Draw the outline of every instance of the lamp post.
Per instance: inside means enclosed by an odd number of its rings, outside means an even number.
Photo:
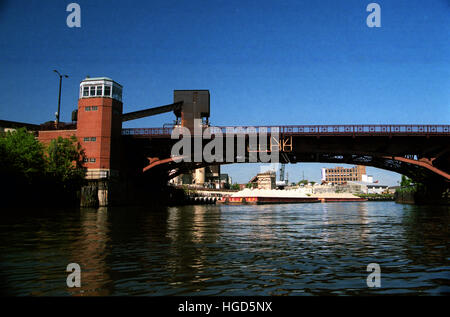
[[[61,93],[62,79],[63,77],[67,78],[70,76],[66,75],[62,75],[56,70],[53,71],[56,73],[57,73],[60,79],[59,82],[59,90],[58,105],[58,109],[56,115],[56,127],[57,129],[59,125],[60,115],[60,109]]]

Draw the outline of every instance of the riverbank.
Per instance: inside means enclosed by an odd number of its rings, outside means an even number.
[[[424,205],[428,204],[433,205],[443,205],[450,206],[450,188],[439,188],[435,187],[425,186],[421,184],[417,184],[417,185],[405,187],[399,189],[395,192],[394,197],[396,203]]]
[[[30,183],[23,182],[20,180],[10,178],[8,183],[4,183],[0,185],[1,199],[1,205],[11,207],[11,206],[22,207],[45,207],[60,206],[75,207],[79,207],[80,201],[80,187],[78,184],[64,183],[58,183],[50,178],[46,178]]]
[[[356,196],[367,199],[369,201],[394,201],[394,194],[356,194]]]

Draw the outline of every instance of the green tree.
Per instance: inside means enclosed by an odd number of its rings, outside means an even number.
[[[54,178],[57,182],[64,183],[70,182],[77,185],[81,184],[85,176],[85,168],[82,166],[85,155],[84,151],[74,135],[73,135],[70,139],[59,137],[56,139],[52,140],[46,150],[47,154],[47,172],[50,177]]]
[[[46,149],[35,137],[32,133],[27,132],[25,128],[0,135],[0,174],[4,180],[0,185],[0,191],[4,197],[2,204],[22,204],[31,205],[44,203],[49,204],[58,204],[77,203],[77,193],[84,181],[85,171],[82,165],[84,157],[84,152],[75,137],[68,139],[59,138],[52,141]]]
[[[45,168],[46,162],[44,158],[44,149],[41,143],[35,138],[33,134],[28,133],[24,127],[15,131],[9,132],[0,137],[0,173],[17,182],[23,182],[31,183],[42,176],[45,172]]]
[[[303,185],[301,184],[306,185],[308,184],[308,180],[302,180],[298,182],[298,185]]]
[[[407,177],[404,175],[402,175],[401,178],[400,186],[403,187],[408,187],[412,184],[412,180]]]
[[[231,186],[231,189],[235,190],[239,190],[240,188],[239,184],[235,183]]]

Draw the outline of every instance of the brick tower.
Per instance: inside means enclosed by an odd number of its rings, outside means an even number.
[[[87,174],[87,178],[92,179],[98,179],[117,175],[120,167],[120,143],[122,124],[122,114],[123,110],[122,95],[122,86],[109,78],[102,77],[100,78],[86,78],[80,84],[80,89],[78,107],[77,137],[85,151],[86,156],[85,165],[88,169]]]

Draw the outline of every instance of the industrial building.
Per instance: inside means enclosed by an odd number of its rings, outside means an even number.
[[[213,165],[197,169],[191,173],[187,174],[183,174],[176,177],[170,181],[175,185],[196,185],[200,187],[220,188],[224,188],[224,183],[221,178],[220,169],[220,165]]]
[[[340,185],[346,183],[350,181],[368,181],[371,176],[367,176],[365,166],[358,165],[351,168],[338,167],[332,168],[322,168],[322,182],[335,184]]]
[[[268,172],[259,173],[248,182],[258,189],[268,189],[266,190],[276,189],[276,172],[274,171],[266,171]]]
[[[347,186],[351,187],[356,188],[356,192],[358,192],[366,194],[380,194],[384,193],[388,191],[388,186],[377,183],[370,182],[366,182],[362,181],[362,182],[357,181],[355,182],[352,181],[347,183]]]

